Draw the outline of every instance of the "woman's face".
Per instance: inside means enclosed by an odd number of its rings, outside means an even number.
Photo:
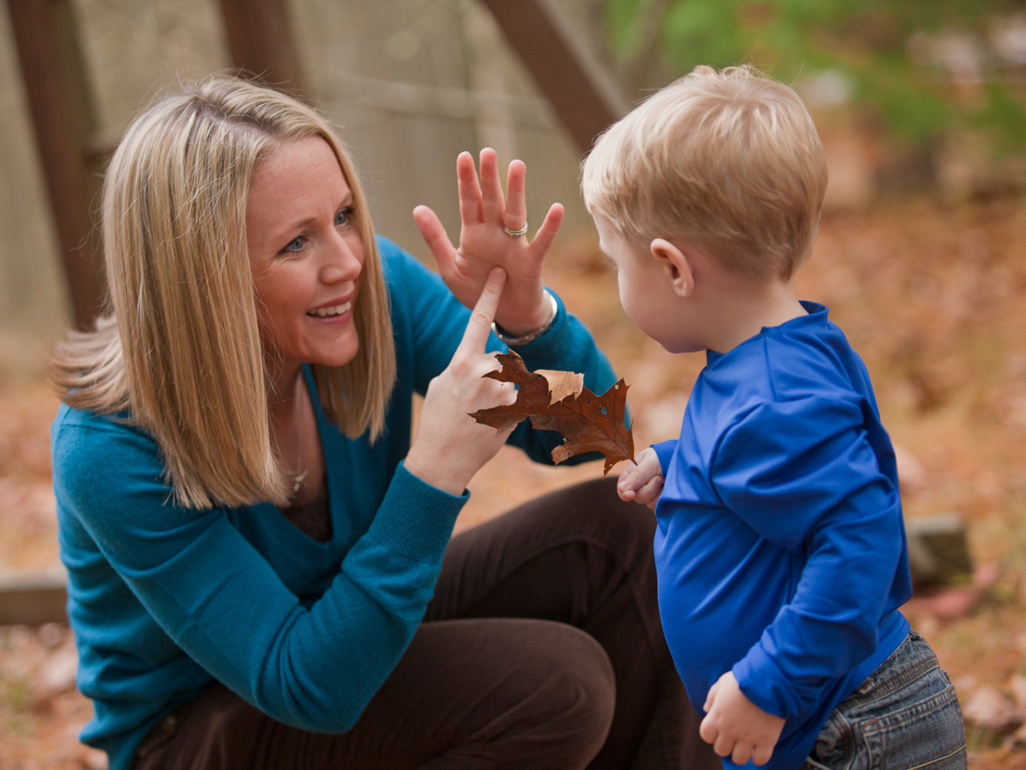
[[[353,206],[353,194],[328,143],[318,136],[285,143],[257,165],[249,192],[246,216],[247,240],[258,309],[261,337],[269,363],[279,371],[297,370],[302,362],[338,366],[348,363],[356,354],[360,343],[352,314],[365,254]]]

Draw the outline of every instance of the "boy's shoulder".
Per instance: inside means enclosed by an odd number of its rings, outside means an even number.
[[[703,375],[704,387],[733,404],[735,410],[761,403],[787,401],[808,397],[830,396],[836,397],[859,392],[864,378],[864,366],[841,330],[828,319],[825,307],[808,303],[809,314],[780,326],[764,330],[725,355],[712,355]]]

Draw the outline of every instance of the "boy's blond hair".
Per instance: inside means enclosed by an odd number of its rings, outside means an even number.
[[[812,251],[827,181],[825,155],[810,113],[793,90],[744,65],[718,71],[702,65],[649,98],[602,134],[583,164],[582,191],[589,212],[603,216],[628,243],[645,247],[656,237],[694,245],[735,273],[757,278],[789,278]]]
[[[264,501],[287,505],[290,485],[278,467],[271,437],[266,374],[245,227],[248,194],[255,167],[285,142],[321,136],[333,150],[353,195],[353,207],[365,254],[354,318],[361,345],[353,361],[340,368],[312,367],[325,410],[351,438],[368,431],[371,440],[380,435],[396,369],[388,297],[367,202],[351,159],[331,127],[313,109],[275,90],[232,77],[216,76],[160,100],[136,119],[118,146],[107,172],[102,205],[105,264],[112,311],[90,334],[75,333],[55,351],[53,377],[62,400],[72,406],[108,414],[128,410],[132,421],[152,434],[159,446],[178,503],[189,507],[236,506]]]

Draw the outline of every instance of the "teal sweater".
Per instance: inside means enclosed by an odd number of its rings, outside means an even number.
[[[280,722],[319,733],[349,730],[405,651],[431,598],[446,545],[467,494],[457,498],[427,485],[402,468],[410,440],[413,392],[424,393],[429,381],[449,363],[471,312],[455,300],[436,274],[388,241],[378,239],[391,299],[398,372],[383,437],[371,446],[365,436],[351,441],[327,422],[307,371],[325,457],[333,535],[321,544],[303,535],[270,504],[196,511],[174,505],[157,444],[147,432],[110,418],[62,405],[52,428],[52,450],[61,557],[69,573],[68,610],[80,654],[78,688],[95,703],[95,716],[82,732],[82,740],[109,753],[111,770],[130,769],[139,743],[164,714],[199,695],[215,678]],[[561,306],[555,324],[544,336],[520,349],[529,367],[584,371],[589,388],[602,393],[614,380],[610,366],[586,329]],[[537,460],[547,462],[559,435],[531,430],[524,422],[509,439]]]

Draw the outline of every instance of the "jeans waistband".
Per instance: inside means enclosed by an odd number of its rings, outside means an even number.
[[[894,652],[880,664],[846,700],[850,702],[882,697],[899,690],[940,665],[934,652],[921,634],[913,630],[906,637]]]

